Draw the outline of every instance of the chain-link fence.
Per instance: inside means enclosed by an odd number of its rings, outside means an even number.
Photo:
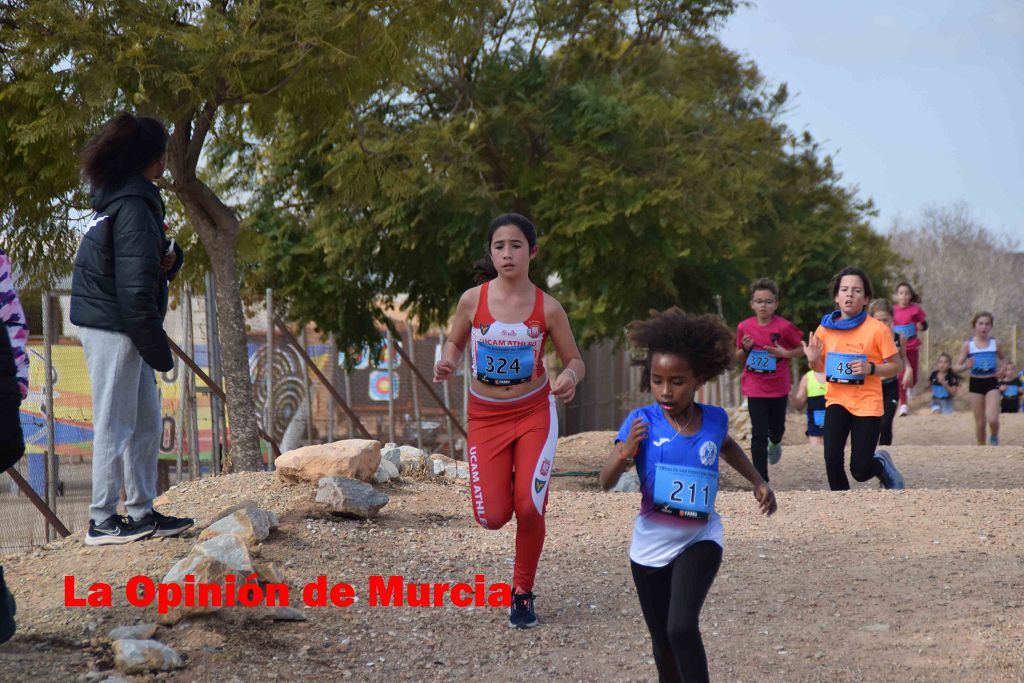
[[[44,318],[50,321],[46,335],[31,337],[28,349],[31,359],[30,394],[20,409],[27,454],[15,467],[73,534],[82,532],[88,524],[88,509],[91,497],[92,417],[91,385],[78,330],[68,317],[70,298],[68,292],[53,292],[44,302]],[[374,439],[419,445],[430,452],[440,452],[458,457],[465,447],[460,426],[465,423],[465,372],[460,368],[454,381],[438,386],[429,382],[441,343],[440,333],[410,340],[408,325],[396,323],[406,359],[396,352],[389,368],[389,348],[385,337],[382,351],[372,359],[368,348],[353,352],[346,372],[345,351],[339,353],[331,340],[303,334],[306,352]],[[264,310],[248,321],[250,370],[261,424],[284,449],[351,436],[358,433],[338,402],[315,375],[307,373],[304,357],[279,331],[273,335],[271,401],[267,403],[267,317]],[[177,357],[173,371],[157,374],[163,414],[158,489],[162,490],[182,480],[217,474],[229,427],[222,403]],[[208,335],[210,320],[206,299],[186,293],[176,308],[168,312],[164,327],[169,337],[206,373],[217,380],[216,338]],[[8,476],[0,480],[0,554],[22,550],[54,539],[54,532]],[[47,377],[53,404],[47,399]],[[423,380],[411,371],[414,364]],[[268,407],[271,418],[263,419]]]
[[[412,445],[458,458],[464,457],[468,369],[468,358],[447,383],[433,385],[431,377],[444,340],[442,331],[413,336],[407,321],[394,320],[394,337],[382,330],[380,349],[338,349],[331,338],[322,338],[310,330],[272,328],[265,308],[254,312],[247,322],[249,365],[260,426],[283,450],[360,435],[361,431],[340,403],[344,402],[373,439]],[[91,494],[92,416],[91,386],[78,331],[68,317],[70,298],[68,292],[53,292],[48,300],[48,334],[30,339],[31,369],[29,398],[22,404],[22,422],[28,453],[17,467],[35,491],[48,502],[72,533],[81,533],[87,525]],[[222,401],[177,357],[173,371],[157,374],[163,412],[158,489],[162,491],[180,481],[217,474],[226,446],[229,426]],[[561,434],[615,429],[638,400],[639,372],[624,349],[606,341],[583,351],[588,373],[573,402],[560,405]],[[217,318],[207,297],[192,297],[187,290],[167,315],[164,327],[171,340],[207,374],[219,381],[216,331],[209,335],[211,321]],[[22,550],[54,538],[53,530],[8,477],[0,485],[0,553]],[[732,405],[740,399],[735,376],[707,387],[699,400]],[[52,412],[47,399],[47,377],[52,391]],[[306,357],[320,372],[307,372]],[[268,364],[268,341],[273,360]]]

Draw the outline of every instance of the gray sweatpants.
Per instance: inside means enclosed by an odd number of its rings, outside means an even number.
[[[158,453],[161,433],[161,405],[154,371],[142,358],[127,335],[100,329],[81,327],[79,331],[91,380],[92,394],[94,439],[93,443],[91,520],[99,524],[116,513],[122,485],[126,492],[126,511],[137,520],[149,513],[156,494]]]

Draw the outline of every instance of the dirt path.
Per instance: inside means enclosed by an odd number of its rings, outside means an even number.
[[[1024,415],[1008,416],[1000,448],[971,446],[969,417],[916,415],[898,420],[894,454],[908,481],[908,491],[888,493],[866,484],[844,494],[827,492],[819,450],[795,443],[801,434],[792,423],[783,460],[772,472],[781,508],[772,520],[757,516],[749,492],[725,490],[718,499],[726,530],[726,558],[703,613],[702,624],[713,680],[830,681],[1021,681],[1024,675]],[[216,620],[191,622],[157,636],[189,657],[187,669],[163,678],[176,681],[325,680],[655,680],[648,639],[629,576],[626,552],[639,494],[600,494],[585,477],[558,477],[549,505],[547,542],[538,577],[537,607],[543,626],[527,633],[508,630],[500,608],[371,608],[365,599],[348,608],[307,609],[309,622],[234,626]],[[293,587],[323,575],[353,584],[363,597],[370,575],[402,575],[414,581],[470,581],[480,572],[493,582],[510,580],[514,526],[488,533],[473,524],[464,487],[408,480],[386,490],[393,498],[377,522],[330,521],[303,517],[301,504],[309,489],[283,486],[268,474],[246,474],[195,483],[174,491],[170,512],[191,512],[202,522],[233,501],[248,497],[282,514],[282,526],[259,550],[261,557],[280,563]],[[19,636],[0,649],[4,680],[69,680],[110,667],[110,649],[101,637],[112,627],[154,617],[115,598],[115,606],[101,611],[62,607],[62,576],[73,573],[80,583],[100,579],[122,588],[132,574],[145,573],[157,579],[195,542],[193,538],[144,542],[120,548],[87,549],[74,538],[5,561],[5,569],[19,601]],[[607,451],[607,433],[568,438],[558,455],[560,471],[595,469]]]

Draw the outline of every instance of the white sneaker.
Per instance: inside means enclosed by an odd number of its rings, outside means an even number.
[[[907,404],[901,404],[898,408],[897,412],[898,416],[907,416],[909,412]]]

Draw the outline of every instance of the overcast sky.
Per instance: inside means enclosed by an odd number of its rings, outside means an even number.
[[[791,96],[789,125],[797,131],[807,129],[834,154],[845,183],[859,186],[861,195],[873,199],[880,212],[875,227],[887,232],[896,216],[915,219],[925,206],[966,201],[976,219],[994,232],[1024,239],[1024,0],[916,0],[908,2],[820,0],[760,0],[756,6],[738,10],[720,34],[725,45],[751,58],[772,85],[787,82]]]

